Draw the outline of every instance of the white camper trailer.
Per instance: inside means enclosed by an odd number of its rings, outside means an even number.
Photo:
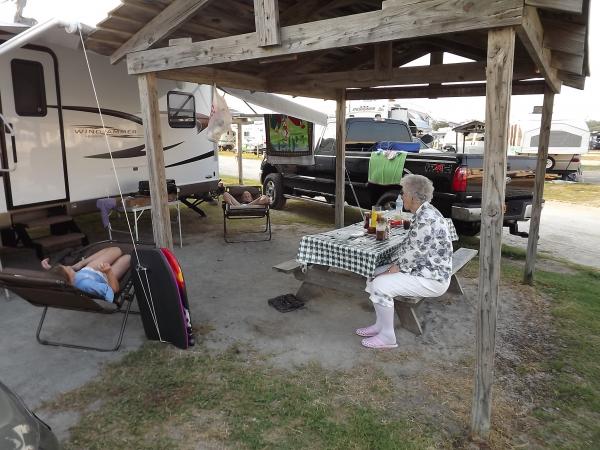
[[[548,173],[559,174],[566,179],[580,172],[581,165],[580,156],[588,152],[590,135],[588,127],[584,120],[580,120],[556,118],[552,120],[546,167]],[[510,150],[517,154],[530,156],[537,153],[539,142],[541,115],[534,113],[510,126],[509,139]]]
[[[79,36],[54,28],[23,47],[0,45],[0,119],[1,174],[3,181],[0,185],[0,228],[11,227],[21,222],[53,216],[61,209],[64,216],[93,211],[98,198],[116,196],[119,192]],[[211,86],[160,80],[158,84],[166,176],[175,181],[183,197],[206,193],[217,186],[218,178],[218,162],[214,144],[207,140],[201,124],[205,124],[211,105]],[[96,87],[117,176],[123,193],[137,192],[139,181],[148,179],[147,164],[137,82],[136,77],[128,76],[125,63],[111,65],[108,58],[89,52],[88,56]],[[0,29],[0,44],[13,37]]]

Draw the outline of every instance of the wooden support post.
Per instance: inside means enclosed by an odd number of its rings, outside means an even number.
[[[379,43],[375,44],[374,55],[374,69],[376,80],[388,80],[392,78],[393,64],[393,43],[389,41],[387,42]]]
[[[494,369],[496,322],[497,303],[499,291],[503,218],[503,207],[505,194],[506,163],[508,142],[509,120],[515,41],[515,31],[511,27],[488,31],[486,111],[486,127],[485,134],[486,150],[484,155],[482,211],[481,220],[479,287],[478,291],[479,305],[476,323],[476,367],[471,420],[471,431],[474,439],[487,439],[489,435],[492,400],[491,401]]]
[[[242,159],[243,151],[242,146],[243,142],[242,129],[242,124],[238,122],[237,127],[237,156],[238,172],[238,176],[239,184],[242,185],[243,183],[243,168]]]
[[[435,51],[430,53],[430,66],[435,66],[442,65],[443,63],[443,58],[444,52],[442,51]],[[429,87],[441,87],[441,83],[430,83]],[[429,98],[437,98],[433,96]]]
[[[335,227],[340,228],[344,226],[345,183],[345,151],[346,129],[346,93],[345,88],[337,91],[336,100],[337,98],[336,119],[336,162],[335,209]]]
[[[154,240],[157,247],[165,247],[172,250],[173,246],[165,171],[163,148],[161,134],[160,112],[158,103],[156,75],[152,72],[138,76],[138,84],[142,119],[144,128],[145,143],[148,166],[149,184],[152,207],[152,223]]]
[[[280,45],[281,41],[280,33],[279,16],[278,0],[254,0],[255,21],[256,31],[259,46],[263,47],[276,45]]]
[[[548,151],[553,110],[554,94],[549,88],[546,88],[543,105],[540,131],[537,163],[535,177],[535,188],[532,207],[532,214],[530,224],[524,275],[524,283],[529,284],[533,284],[533,277],[536,259],[542,204]]]

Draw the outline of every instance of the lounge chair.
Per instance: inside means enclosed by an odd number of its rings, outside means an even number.
[[[0,272],[0,287],[10,290],[35,306],[43,307],[43,313],[37,328],[36,339],[40,344],[100,351],[116,351],[120,347],[129,314],[137,312],[131,310],[131,306],[134,296],[131,269],[121,278],[119,291],[115,293],[114,303],[110,303],[79,290],[51,273],[43,270],[32,270],[12,268],[7,267]],[[116,344],[111,348],[83,346],[74,343],[56,342],[41,338],[40,336],[48,308],[56,308],[104,314],[123,313],[123,318]],[[113,241],[103,241],[83,248],[63,259],[63,264],[72,264],[85,257],[105,247],[116,246],[120,247],[124,253],[129,253],[133,250],[131,244],[126,244]]]
[[[222,202],[223,214],[224,240],[229,243],[246,242],[270,241],[272,236],[269,205],[250,205],[232,206],[224,201]],[[251,231],[247,230],[241,231],[237,234],[255,234],[259,233],[263,235],[261,238],[253,238],[232,240],[228,233],[227,224],[228,220],[251,219],[262,219],[266,219],[264,228],[257,231]],[[224,188],[228,192],[239,202],[241,202],[241,198],[244,191],[249,191],[254,201],[262,195],[262,188],[258,186],[231,185]]]

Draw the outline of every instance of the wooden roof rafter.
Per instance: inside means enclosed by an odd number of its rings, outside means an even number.
[[[381,10],[290,26],[281,28],[282,45],[268,48],[255,47],[256,35],[252,33],[194,43],[179,47],[167,57],[163,49],[152,50],[128,54],[128,67],[131,74],[236,61],[244,61],[317,50],[367,44],[392,40],[418,38],[442,31],[447,33],[506,26],[515,26],[521,23],[520,0],[503,0],[475,3],[465,0],[458,1],[441,5],[433,11],[422,6],[418,1],[409,6],[391,7]],[[423,27],[421,22],[437,22],[436,30]],[[457,3],[465,7],[456,9]],[[426,3],[432,0],[421,0]]]

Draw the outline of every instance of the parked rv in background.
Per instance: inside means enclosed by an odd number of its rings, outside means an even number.
[[[59,216],[72,221],[70,215],[93,211],[98,198],[118,195],[119,191],[113,170],[84,55],[79,44],[79,36],[53,29],[52,44],[40,37],[33,43],[17,49],[0,44],[0,110],[5,122],[0,128],[2,179],[0,186],[0,228],[20,227],[26,229],[33,223],[54,229]],[[219,178],[217,156],[214,145],[206,139],[204,130],[211,103],[211,87],[194,84],[159,80],[158,87],[166,177],[175,180],[183,197],[203,194],[216,187]],[[124,193],[137,192],[139,181],[148,179],[147,164],[137,82],[135,77],[128,76],[125,62],[112,66],[108,58],[90,52],[89,58],[120,186]],[[0,30],[1,43],[13,36]],[[52,236],[49,242],[69,239]]]
[[[561,175],[565,179],[574,178],[581,170],[581,155],[588,152],[590,135],[588,127],[584,120],[566,119],[557,118],[552,120],[550,138],[546,168],[547,172]],[[509,134],[509,140],[510,150],[515,154],[528,156],[537,154],[538,150],[541,119],[541,114],[534,113],[519,121],[510,127]]]

